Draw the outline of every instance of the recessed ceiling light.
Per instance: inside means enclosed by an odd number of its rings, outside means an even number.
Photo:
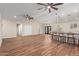
[[[16,16],[13,17],[16,18]]]

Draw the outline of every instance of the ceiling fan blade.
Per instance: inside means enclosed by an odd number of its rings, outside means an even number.
[[[50,5],[50,3],[47,3],[47,5]]]
[[[64,4],[62,3],[56,3],[51,6],[56,6]]]
[[[51,8],[57,10],[59,9],[57,8],[52,6]]]
[[[51,7],[54,3],[50,3]]]
[[[55,3],[47,3],[48,6],[51,6]]]
[[[49,13],[51,13],[51,9],[50,8],[48,9]]]
[[[42,3],[38,3],[36,4],[46,6],[46,4]]]

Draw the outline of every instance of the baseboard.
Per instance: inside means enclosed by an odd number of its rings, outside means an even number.
[[[3,39],[5,39],[16,38],[18,36],[15,36],[11,37],[3,37]]]
[[[35,35],[33,36],[38,35],[43,35],[41,34],[32,34],[30,35],[21,35],[24,36],[32,36]]]

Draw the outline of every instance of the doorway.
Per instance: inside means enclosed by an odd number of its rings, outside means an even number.
[[[22,24],[17,24],[17,36],[22,36]]]
[[[50,34],[51,30],[51,26],[45,26],[45,34]]]

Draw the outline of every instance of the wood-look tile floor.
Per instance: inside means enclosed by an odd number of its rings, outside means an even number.
[[[0,48],[0,55],[5,56],[79,56],[79,47],[75,45],[64,43],[59,42],[55,41],[52,39],[51,39],[49,35],[35,35],[31,36],[27,36],[14,38],[8,39],[4,39],[1,47]]]

